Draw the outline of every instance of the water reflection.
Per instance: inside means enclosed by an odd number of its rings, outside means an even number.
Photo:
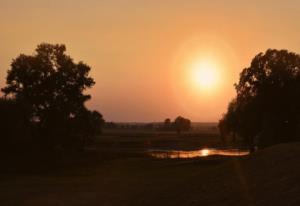
[[[250,154],[248,150],[234,149],[220,149],[206,148],[204,149],[196,150],[192,151],[174,150],[151,150],[149,151],[149,155],[156,158],[169,158],[173,159],[178,158],[189,158],[202,157],[214,155],[229,156],[242,156]]]

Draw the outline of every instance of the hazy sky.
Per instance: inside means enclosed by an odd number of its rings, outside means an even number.
[[[269,48],[286,49],[300,53],[300,0],[294,0],[251,0],[201,0],[75,0],[0,0],[0,86],[4,86],[6,73],[9,68],[11,60],[21,53],[32,54],[37,44],[44,42],[66,44],[68,53],[77,61],[82,60],[92,67],[92,75],[96,82],[95,87],[87,92],[92,93],[92,100],[87,104],[90,108],[99,110],[108,121],[161,121],[168,117],[173,118],[178,115],[182,115],[196,121],[217,121],[226,110],[227,104],[234,96],[233,84],[237,81],[239,72],[249,64],[254,55]],[[221,82],[217,88],[204,92],[192,85],[186,75],[192,63],[206,58],[217,64]]]

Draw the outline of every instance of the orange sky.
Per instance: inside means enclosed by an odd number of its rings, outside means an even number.
[[[108,121],[161,121],[168,117],[173,118],[180,114],[196,121],[217,121],[226,110],[227,104],[234,96],[233,84],[237,81],[240,70],[249,65],[250,61],[254,55],[269,48],[284,48],[300,53],[300,1],[296,0],[277,1],[273,0],[254,0],[250,1],[232,0],[148,0],[54,0],[50,1],[42,0],[0,0],[0,86],[4,86],[6,73],[12,59],[21,53],[31,54],[38,43],[45,42],[66,44],[69,54],[77,61],[81,59],[93,68],[92,75],[96,82],[95,88],[87,92],[92,93],[92,100],[88,103],[89,107],[100,111]],[[212,60],[218,63],[222,81],[222,85],[207,95],[189,84],[185,76],[189,64],[206,56],[210,56]]]

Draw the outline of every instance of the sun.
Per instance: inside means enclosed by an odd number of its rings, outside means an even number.
[[[210,59],[201,59],[192,63],[189,69],[190,71],[190,80],[193,86],[199,89],[206,91],[211,91],[215,89],[216,89],[220,82],[220,72],[217,63]]]

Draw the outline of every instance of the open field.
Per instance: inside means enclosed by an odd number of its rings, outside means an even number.
[[[126,206],[143,205],[260,205],[287,205],[299,205],[300,201],[300,176],[300,143],[279,145],[256,153],[248,157],[231,158],[225,157],[209,157],[183,160],[155,159],[140,153],[141,147],[146,142],[151,140],[151,147],[185,148],[185,149],[210,145],[218,142],[216,133],[211,135],[210,141],[202,139],[196,135],[186,134],[179,137],[173,134],[159,134],[155,136],[148,134],[136,134],[130,137],[125,132],[122,136],[111,132],[105,132],[103,137],[98,140],[96,148],[85,152],[66,155],[59,154],[54,158],[50,158],[43,155],[19,158],[19,161],[1,162],[6,166],[0,177],[0,205],[6,206],[41,206],[65,205],[78,206],[94,206],[98,205],[109,206],[122,205]],[[184,144],[181,143],[181,138],[185,138]]]
[[[178,148],[183,149],[189,149],[210,146],[223,146],[217,130],[208,129],[204,130],[199,130],[188,132],[183,132],[179,135],[175,132],[148,131],[146,130],[129,130],[115,129],[113,130],[105,130],[100,138],[97,139],[98,148],[115,148],[120,149],[129,148],[133,149],[134,148],[138,149],[149,148],[170,148],[174,149]]]

